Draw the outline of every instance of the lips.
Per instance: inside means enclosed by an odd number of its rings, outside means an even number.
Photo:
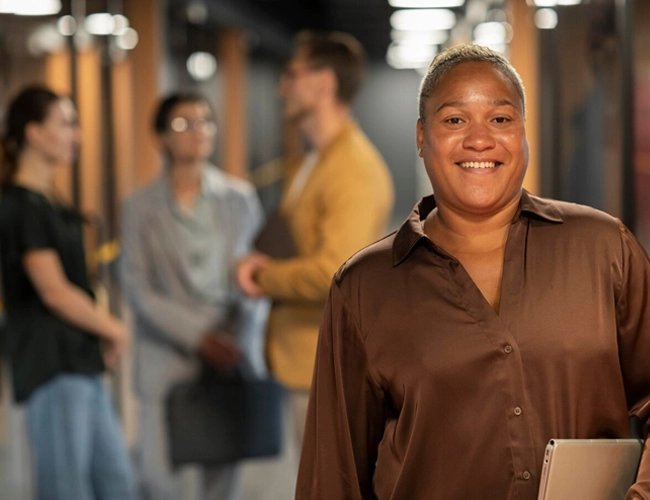
[[[492,169],[497,167],[501,165],[501,162],[491,161],[467,161],[463,162],[456,163],[461,167],[467,169]]]

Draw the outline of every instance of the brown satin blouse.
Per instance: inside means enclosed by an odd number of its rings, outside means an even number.
[[[433,196],[422,200],[398,232],[356,254],[335,275],[321,329],[296,495],[299,500],[377,499],[382,500],[536,500],[544,449],[550,438],[629,438],[629,414],[648,422],[650,415],[650,263],[643,247],[617,219],[588,207],[534,197],[524,191],[506,243],[499,315],[495,313],[461,265],[424,235],[421,223],[436,205]],[[644,452],[638,480],[626,497],[650,499],[650,453]]]

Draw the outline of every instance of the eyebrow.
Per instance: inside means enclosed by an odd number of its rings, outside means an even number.
[[[447,107],[464,107],[468,104],[463,101],[449,101],[441,104],[435,111],[436,114],[443,109]],[[510,106],[516,108],[518,107],[512,102],[508,99],[494,99],[496,100],[491,100],[487,103],[493,106]]]

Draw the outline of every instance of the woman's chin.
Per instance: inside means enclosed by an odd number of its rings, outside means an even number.
[[[465,212],[475,215],[492,215],[506,209],[510,206],[512,200],[506,197],[497,195],[493,193],[474,193],[470,196],[464,196],[460,201],[460,205]]]

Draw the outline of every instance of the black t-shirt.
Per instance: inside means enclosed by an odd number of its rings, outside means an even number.
[[[77,212],[52,204],[41,194],[13,184],[0,196],[0,258],[6,316],[5,336],[3,350],[8,354],[12,367],[15,399],[19,402],[27,399],[34,390],[54,376],[60,373],[77,373],[92,374],[102,372],[104,368],[99,338],[55,316],[44,305],[26,273],[22,263],[22,256],[29,250],[48,249],[56,251],[68,280],[92,296],[87,276],[83,244],[82,219]]]

